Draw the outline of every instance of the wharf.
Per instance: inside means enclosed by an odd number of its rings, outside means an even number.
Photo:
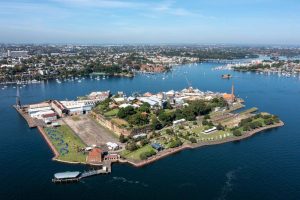
[[[82,179],[93,176],[103,174],[107,174],[111,173],[111,162],[104,162],[102,168],[100,169],[98,169],[86,171],[82,172],[78,177],[66,178],[53,178],[52,181],[54,183],[71,183],[78,182]]]
[[[41,120],[35,119],[29,116],[29,115],[26,111],[26,110],[28,107],[29,106],[25,106],[19,107],[15,105],[13,106],[17,111],[27,122],[29,127],[32,128],[36,128],[38,126],[43,126],[45,125],[43,121]]]

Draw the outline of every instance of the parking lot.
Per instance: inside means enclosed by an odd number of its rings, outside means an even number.
[[[106,142],[111,142],[118,143],[119,145],[118,139],[113,133],[108,130],[100,125],[92,119],[87,115],[81,115],[83,116],[69,117],[64,118],[65,123],[70,126],[73,130],[83,141],[85,143],[89,146],[94,145],[102,145],[108,143]]]

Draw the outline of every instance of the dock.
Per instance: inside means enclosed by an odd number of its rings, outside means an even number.
[[[30,117],[26,110],[27,110],[28,106],[23,106],[21,107],[14,105],[13,106],[21,116],[25,119],[27,123],[30,128],[36,128],[37,126],[41,126],[41,127],[45,126],[45,123],[41,120]]]
[[[53,183],[71,183],[78,182],[82,179],[102,174],[110,174],[111,172],[111,162],[105,162],[102,167],[101,169],[97,169],[81,172],[83,173],[77,172],[64,172],[55,174],[53,179],[52,180]]]

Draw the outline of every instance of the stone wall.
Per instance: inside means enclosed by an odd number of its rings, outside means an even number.
[[[100,114],[98,114],[92,111],[91,114],[94,119],[103,126],[107,128],[112,131],[118,135],[122,135],[120,134],[127,136],[131,135],[131,131],[124,128],[119,127],[118,125],[107,119],[103,116]]]

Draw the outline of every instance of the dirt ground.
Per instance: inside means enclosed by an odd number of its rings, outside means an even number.
[[[85,143],[89,146],[92,145],[102,145],[107,143],[108,142],[114,142],[119,144],[118,139],[118,138],[113,135],[113,133],[103,127],[96,122],[87,115],[84,115],[80,116],[76,116],[76,118],[68,117],[64,118],[64,122],[71,127],[71,128],[83,141]]]

